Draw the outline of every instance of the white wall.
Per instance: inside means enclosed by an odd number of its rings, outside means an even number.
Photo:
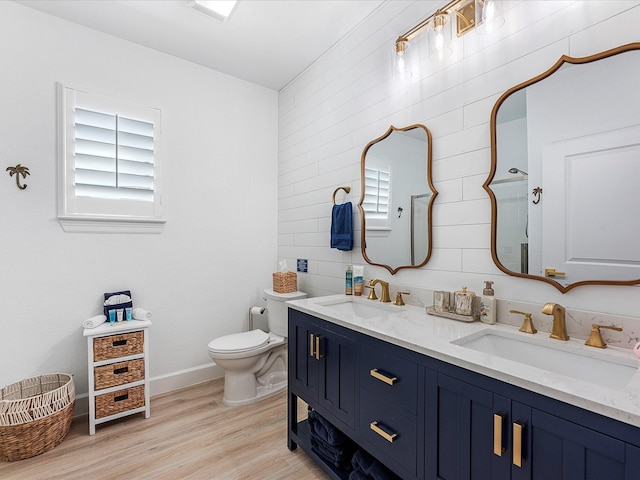
[[[277,92],[215,72],[9,2],[0,2],[0,175],[0,376],[0,386],[41,373],[62,371],[74,374],[78,393],[87,392],[86,342],[82,334],[81,321],[101,312],[102,293],[130,288],[135,305],[152,311],[150,372],[153,379],[212,365],[206,344],[216,336],[246,329],[248,307],[262,303],[262,289],[271,286],[271,274],[277,266]],[[56,219],[56,82],[88,88],[161,109],[165,154],[163,168],[163,212],[168,222],[162,234],[65,234]],[[30,168],[27,190],[20,191],[4,169],[20,163]]]
[[[399,127],[421,122],[433,132],[434,183],[439,193],[434,206],[433,254],[427,266],[418,270],[402,270],[392,277],[384,269],[366,265],[365,278],[382,278],[405,287],[456,291],[462,284],[481,292],[482,280],[493,280],[497,297],[533,303],[558,302],[569,308],[637,316],[638,287],[579,287],[564,295],[548,284],[504,275],[493,264],[490,252],[490,202],[482,187],[490,168],[490,146],[489,123],[492,106],[504,91],[547,70],[564,54],[580,57],[639,40],[635,26],[640,19],[638,1],[507,1],[506,23],[496,36],[482,36],[472,32],[454,41],[455,54],[442,64],[424,61],[406,84],[392,78],[390,52],[395,38],[434,11],[442,2],[409,2],[395,1],[386,3],[360,27],[279,94],[279,257],[309,258],[309,274],[299,276],[299,282],[308,293],[315,296],[343,291],[345,264],[363,262],[358,242],[352,253],[329,249],[330,206],[333,189],[346,184],[352,187],[350,199],[357,203],[360,196],[360,155],[367,142],[385,132],[390,124]]]

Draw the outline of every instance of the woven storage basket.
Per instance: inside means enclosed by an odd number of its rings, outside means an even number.
[[[294,272],[277,272],[273,274],[273,290],[278,293],[288,293],[297,291],[297,274]]]
[[[15,461],[41,454],[57,446],[69,432],[75,400],[75,388],[71,375],[59,373],[33,377],[4,387],[0,392],[0,461]]]

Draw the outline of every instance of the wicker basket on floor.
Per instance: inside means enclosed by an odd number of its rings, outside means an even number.
[[[0,390],[0,461],[15,461],[41,454],[57,446],[69,432],[75,400],[75,390],[72,375],[57,373],[34,377],[6,386]]]

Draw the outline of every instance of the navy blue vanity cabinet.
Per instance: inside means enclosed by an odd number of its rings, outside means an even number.
[[[517,480],[543,479],[548,480],[595,479],[620,480],[637,480],[640,476],[640,448],[582,425],[568,421],[560,417],[514,402],[513,406],[514,420],[516,415],[523,419],[523,457],[522,467],[512,466],[512,479]]]
[[[442,364],[438,371],[428,370],[426,374],[426,398],[434,400],[436,408],[427,410],[426,423],[426,478],[449,480],[467,479],[530,480],[585,480],[589,479],[628,480],[640,478],[640,447],[621,439],[630,433],[635,443],[639,440],[637,428],[528,391],[493,379],[448,365]]]
[[[336,420],[353,429],[355,421],[355,345],[352,332],[315,317],[289,309],[289,353],[295,360],[289,364],[290,374],[289,379],[292,390],[313,407],[322,408],[325,416],[328,412],[331,421]]]
[[[510,432],[507,427],[510,416],[511,405],[509,400],[492,392],[433,370],[426,370],[427,402],[431,402],[427,411],[425,430],[427,448],[426,453],[426,464],[427,478],[447,480],[478,479],[506,480],[510,478]],[[496,438],[498,455],[494,453],[494,427],[502,438]]]
[[[364,337],[359,343],[358,375],[359,385],[358,432],[361,446],[404,479],[422,478],[423,460],[423,436],[420,427],[424,404],[422,392],[422,368],[418,364],[420,356],[412,352],[369,337]]]

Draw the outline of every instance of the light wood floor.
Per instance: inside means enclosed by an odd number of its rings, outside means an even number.
[[[299,448],[292,452],[286,447],[286,391],[250,406],[228,407],[222,404],[223,380],[221,379],[151,398],[151,417],[145,420],[142,413],[99,425],[94,436],[88,435],[88,422],[86,418],[74,420],[71,430],[62,443],[52,450],[41,455],[16,462],[0,462],[0,479],[45,479],[106,479],[133,480],[146,479],[241,480],[245,479],[274,480],[286,479],[311,480],[328,478]]]

